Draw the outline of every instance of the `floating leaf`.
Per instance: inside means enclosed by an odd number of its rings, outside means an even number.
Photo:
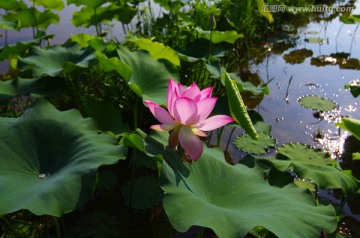
[[[285,171],[292,169],[299,178],[311,180],[323,189],[327,189],[342,188],[346,193],[357,190],[357,185],[356,181],[341,170],[331,158],[330,155],[321,150],[309,148],[307,145],[290,143],[281,146],[277,151],[277,159],[268,159],[258,158],[258,160],[266,164],[270,164],[280,171]]]
[[[275,148],[276,144],[276,140],[270,136],[266,134],[260,133],[258,133],[258,138],[260,138],[256,141],[251,138],[248,134],[245,134],[241,136],[236,137],[234,143],[237,148],[248,153],[255,154],[264,154],[268,152],[271,149]]]
[[[166,105],[166,95],[168,87],[168,79],[171,78],[176,81],[178,81],[179,77],[178,73],[174,66],[165,62],[155,61],[147,52],[141,51],[131,52],[124,48],[120,48],[118,51],[121,60],[127,64],[132,70],[131,77],[124,78],[129,82],[129,87],[139,96],[143,98],[143,100],[150,100],[160,105],[161,104]],[[122,75],[123,77],[126,75]]]
[[[232,81],[227,73],[225,73],[225,84],[227,92],[229,108],[230,108],[230,112],[232,116],[236,121],[236,122],[240,124],[250,136],[252,138],[255,140],[258,140],[258,136],[256,131],[247,112],[247,110],[245,106],[241,96],[238,88],[234,80],[233,79]]]
[[[153,208],[156,206],[161,204],[162,199],[164,195],[160,188],[158,178],[148,177],[138,177],[140,178],[135,178],[125,184],[122,188],[122,192],[126,206],[130,206],[136,209],[146,209]]]
[[[333,101],[329,99],[318,96],[314,96],[308,95],[310,96],[304,96],[298,99],[298,102],[301,106],[315,110],[326,111],[330,111],[336,108],[336,103]]]
[[[161,59],[165,59],[169,61],[175,65],[176,66],[180,66],[180,60],[178,54],[175,50],[168,46],[163,45],[163,44],[158,42],[154,42],[148,39],[142,38],[129,38],[126,40],[134,43],[141,49],[148,51],[152,57],[152,58],[156,60]]]
[[[360,140],[360,120],[346,117],[343,117],[341,123],[337,123],[336,125],[345,130],[349,132],[359,140]]]
[[[311,194],[291,184],[281,188],[270,186],[268,181],[264,180],[264,174],[259,169],[252,169],[240,164],[233,166],[226,164],[222,150],[205,148],[202,157],[196,163],[182,164],[175,158],[167,158],[162,170],[162,188],[166,194],[163,202],[165,211],[175,229],[181,232],[185,232],[193,225],[211,228],[218,237],[225,238],[243,237],[249,232],[258,227],[262,227],[270,231],[278,237],[292,237],[296,234],[306,234],[310,237],[318,237],[322,229],[329,233],[333,232],[336,228],[336,216],[333,206],[316,206]]]
[[[29,57],[19,59],[19,68],[22,70],[32,69],[33,76],[38,78],[44,75],[48,75],[53,77],[58,75],[62,72],[68,73],[78,68],[83,68],[87,67],[89,63],[96,55],[93,49],[87,48],[86,49],[75,43],[70,44],[65,47],[57,46],[53,47],[46,50],[39,47],[32,47],[32,53]]]
[[[58,111],[49,102],[41,101],[25,111],[23,115],[18,118],[0,118],[0,148],[2,155],[0,159],[0,190],[3,191],[0,197],[0,216],[20,210],[26,209],[37,215],[47,215],[59,216],[72,211],[85,202],[91,197],[96,183],[96,171],[99,166],[107,164],[114,164],[120,159],[125,159],[126,150],[124,146],[116,146],[116,140],[112,137],[105,134],[98,135],[93,119],[83,119],[77,110],[71,110],[63,112]]]
[[[322,44],[324,41],[325,40],[319,37],[307,37],[305,40],[306,42],[316,44]]]

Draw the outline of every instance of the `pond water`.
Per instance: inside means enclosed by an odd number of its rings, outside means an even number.
[[[342,134],[338,137],[338,130],[334,127],[334,122],[338,122],[341,116],[348,116],[356,118],[360,118],[360,111],[358,110],[359,100],[354,98],[349,91],[344,89],[344,85],[353,80],[360,78],[359,70],[353,69],[342,69],[336,64],[329,64],[322,66],[314,65],[314,59],[325,58],[326,61],[336,60],[329,55],[339,53],[348,53],[350,58],[360,59],[360,31],[356,31],[357,25],[346,25],[342,23],[337,18],[329,22],[311,23],[305,27],[298,30],[297,34],[299,38],[295,40],[296,45],[284,52],[280,55],[272,53],[270,43],[269,50],[270,52],[265,62],[254,67],[266,82],[267,78],[273,78],[273,82],[269,83],[270,95],[266,96],[257,109],[268,123],[272,125],[272,135],[278,139],[278,143],[281,144],[288,142],[299,142],[311,145],[319,145],[332,151],[341,150],[343,141],[346,135]],[[335,101],[338,105],[338,109],[324,114],[324,119],[320,120],[314,117],[312,110],[301,107],[297,101],[301,97],[307,95],[318,95]],[[309,49],[313,56],[308,57],[301,63],[292,64],[284,60],[284,55],[299,49]],[[314,142],[313,134],[320,130],[325,139]],[[311,37],[319,38],[320,42],[309,43],[306,39]]]
[[[260,113],[266,123],[272,126],[271,134],[277,141],[277,146],[291,142],[298,142],[322,148],[332,153],[334,158],[339,157],[343,151],[343,145],[348,133],[339,131],[335,124],[340,121],[342,116],[347,116],[360,119],[360,111],[358,110],[360,99],[352,96],[349,90],[345,90],[344,86],[353,80],[360,79],[360,69],[344,69],[339,66],[334,55],[342,53],[347,54],[348,58],[360,59],[360,31],[355,24],[343,24],[338,17],[331,21],[311,22],[305,26],[291,32],[293,39],[270,39],[262,45],[268,49],[268,53],[264,61],[259,64],[252,64],[252,72],[258,74],[263,81],[268,83],[270,94],[265,96],[261,102],[253,109]],[[307,95],[315,95],[330,99],[337,103],[337,108],[330,112],[319,113],[310,109],[300,106],[298,99]],[[290,48],[280,53],[273,49],[280,44],[293,44]],[[235,160],[239,159],[242,155],[233,145],[230,151]],[[354,14],[360,14],[360,3],[357,2]],[[293,60],[285,57],[294,53],[298,53]],[[325,62],[321,67],[316,63],[319,58]],[[294,29],[290,24],[286,27]],[[234,133],[233,138],[239,135]]]
[[[291,39],[284,39],[280,40],[268,39],[264,40],[263,46],[268,52],[264,61],[259,64],[252,64],[251,71],[258,74],[263,81],[268,83],[270,94],[265,96],[260,103],[253,109],[261,114],[265,122],[272,126],[271,134],[277,141],[277,146],[291,142],[298,142],[322,148],[332,153],[334,157],[341,157],[345,140],[348,134],[342,131],[340,133],[335,124],[344,116],[360,119],[360,98],[354,98],[349,91],[344,89],[344,86],[353,80],[360,79],[360,69],[340,68],[336,55],[347,54],[347,58],[360,59],[360,31],[357,24],[343,24],[337,17],[330,21],[313,22],[288,33],[297,36]],[[83,32],[96,35],[95,28],[76,28],[71,24],[72,12],[79,9],[73,5],[68,5],[61,13],[59,25],[52,25],[47,29],[47,33],[56,35],[52,40],[52,44],[60,44],[65,42],[71,34],[77,34]],[[319,113],[310,109],[300,106],[297,99],[307,95],[315,95],[330,99],[337,103],[337,109],[329,112]],[[32,29],[24,29],[18,32],[10,31],[6,39],[9,44],[32,39]],[[111,30],[111,36],[123,41],[125,35],[120,25],[115,25]],[[230,153],[235,160],[241,159],[242,153],[236,149],[234,145],[230,145]],[[293,44],[290,48],[280,53],[274,50],[277,44]],[[5,31],[1,30],[0,47],[5,45]],[[6,73],[8,65],[3,62],[0,66],[0,73]],[[290,62],[286,56],[298,52],[297,58]],[[360,14],[360,4],[357,0],[356,9],[351,14]],[[360,221],[360,215],[351,214],[355,218]],[[306,49],[307,57],[301,49]],[[234,134],[232,139],[239,135]],[[275,149],[269,152],[274,153]]]

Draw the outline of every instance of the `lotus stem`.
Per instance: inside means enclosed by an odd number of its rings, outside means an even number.
[[[229,147],[231,136],[232,138],[233,132],[234,132],[236,128],[234,127],[233,127],[230,133],[227,143],[225,150],[226,152],[228,149],[228,145]]]
[[[354,31],[351,41],[350,48],[350,53],[349,51],[350,55],[351,57],[351,55],[353,44],[354,39],[357,31],[360,23],[358,23]]]
[[[220,143],[222,135],[224,128],[225,127],[221,127],[221,129],[216,131],[218,132],[217,135],[217,147],[221,146],[220,145]]]
[[[60,229],[59,224],[56,217],[54,216],[52,216],[53,221],[55,226],[56,237],[59,238],[61,238],[61,233]]]
[[[207,145],[209,148],[211,140],[212,136],[212,132],[211,130],[209,137],[208,138]]]

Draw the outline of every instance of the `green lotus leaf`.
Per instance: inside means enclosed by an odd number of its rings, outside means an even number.
[[[53,47],[46,50],[39,47],[31,47],[32,54],[25,58],[19,58],[19,68],[22,70],[26,70],[31,69],[34,77],[38,78],[44,75],[48,75],[53,77],[58,75],[62,72],[68,73],[78,68],[83,68],[87,67],[92,59],[96,57],[94,50],[87,48],[83,48],[79,45],[75,43],[71,44],[66,46],[67,47],[57,46]]]
[[[86,116],[93,118],[97,124],[99,130],[104,131],[110,131],[115,134],[119,134],[130,131],[128,124],[122,123],[122,117],[121,113],[112,106],[111,103],[104,101],[85,101],[82,110]]]
[[[158,42],[154,42],[148,39],[142,38],[129,38],[126,40],[134,43],[141,49],[148,51],[152,58],[156,60],[161,59],[165,59],[167,60],[176,66],[180,66],[180,60],[178,54],[175,50],[170,47]]]
[[[108,0],[66,0],[68,5],[73,4],[75,4],[77,6],[84,5],[92,8],[96,8],[108,2]]]
[[[20,1],[14,0],[8,0],[6,1],[0,1],[0,8],[5,10],[8,11],[16,11],[27,8],[27,5],[21,0]]]
[[[359,140],[360,140],[360,120],[346,117],[343,117],[341,123],[337,123],[336,125],[345,130],[349,132]]]
[[[51,24],[58,24],[60,18],[59,15],[54,13],[50,10],[46,10],[42,12],[38,11],[36,8],[32,7],[24,9],[23,9],[16,12],[10,12],[7,14],[3,16],[3,20],[8,21],[14,21],[18,22],[18,26],[17,27],[18,29],[30,27],[36,27],[41,29],[45,29]]]
[[[130,52],[125,48],[121,47],[118,51],[121,60],[131,67],[132,71],[131,76],[126,78],[125,75],[121,75],[128,81],[130,87],[138,96],[143,98],[143,100],[150,100],[160,104],[166,105],[166,97],[168,86],[168,79],[171,78],[176,81],[180,79],[177,71],[172,64],[170,64],[167,62],[157,61],[152,58],[147,52],[141,51]]]
[[[0,197],[0,216],[20,210],[26,209],[37,215],[45,214],[59,216],[72,211],[85,202],[91,197],[97,180],[96,171],[99,166],[114,163],[121,159],[125,159],[126,147],[117,144],[114,138],[105,134],[98,134],[93,120],[89,118],[84,119],[77,110],[72,110],[61,112],[45,101],[39,101],[25,111],[23,115],[18,118],[0,118],[0,148],[2,155],[0,159],[0,189],[3,193]]]
[[[20,56],[28,49],[32,46],[36,45],[40,45],[41,41],[52,37],[49,35],[46,36],[42,37],[32,40],[24,42],[19,42],[15,44],[11,45],[5,45],[4,47],[0,48],[0,61],[2,61],[6,59],[10,59],[14,57]]]
[[[291,143],[280,146],[277,152],[277,159],[257,158],[257,160],[265,164],[269,164],[277,169],[281,171],[286,171],[292,169],[299,178],[304,179],[311,180],[323,189],[331,189],[338,188],[343,189],[346,193],[357,190],[358,185],[355,180],[340,169],[330,155],[319,149],[313,149],[306,145],[297,143]]]
[[[9,83],[7,82],[0,81],[0,104],[5,104],[8,102],[17,95],[17,92],[15,87]]]
[[[96,25],[106,20],[110,21],[115,19],[118,20],[124,24],[129,24],[137,12],[134,8],[126,5],[122,6],[112,5],[108,5],[108,6],[96,8],[96,12],[95,13],[94,8],[90,7],[84,7],[78,12],[74,12],[72,21],[73,25],[77,27],[81,26],[88,27],[92,25]]]
[[[51,9],[59,11],[63,9],[65,5],[64,4],[63,0],[30,0],[30,1],[35,3],[35,5],[39,6],[43,6],[44,8]]]
[[[243,37],[243,34],[240,34],[233,30],[234,31],[205,31],[200,28],[199,28],[194,29],[198,32],[200,38],[203,38],[209,40],[210,40],[211,37],[211,42],[214,44],[225,42],[232,44],[234,44],[239,38]]]
[[[351,81],[349,84],[345,85],[345,89],[350,89],[351,94],[356,98],[360,95],[360,79],[356,79],[356,80]]]
[[[16,29],[17,24],[15,23],[17,22],[11,21],[0,21],[0,28],[2,28],[6,30],[12,30]]]
[[[326,111],[330,111],[336,108],[336,103],[333,101],[329,99],[318,96],[314,96],[310,95],[308,96],[304,96],[298,99],[298,102],[301,106],[315,110]]]
[[[264,178],[263,172],[256,167],[251,169],[241,164],[233,166],[226,163],[221,150],[205,148],[203,154],[196,163],[181,164],[177,158],[165,158],[166,162],[163,166],[161,178],[162,182],[161,186],[165,193],[163,203],[165,211],[175,229],[181,232],[185,232],[192,226],[199,226],[211,228],[219,238],[234,238],[243,237],[260,226],[270,231],[278,237],[302,237],[305,233],[309,237],[318,237],[322,230],[331,233],[336,229],[336,215],[333,206],[316,206],[313,197],[307,190],[298,188],[294,185],[290,184],[282,188],[271,186]],[[173,164],[177,164],[176,168]]]
[[[275,148],[276,144],[276,140],[269,135],[264,133],[258,133],[258,141],[254,140],[247,134],[242,135],[235,138],[234,143],[237,148],[248,153],[255,154],[265,154],[271,149]]]
[[[30,79],[17,77],[11,81],[11,83],[15,88],[18,96],[19,95],[24,95],[26,96],[31,95],[34,97],[41,97],[64,89],[65,87],[65,80],[60,78],[56,80],[52,80],[54,79],[49,77],[35,78]]]
[[[161,204],[162,199],[164,195],[160,187],[158,178],[150,177],[139,177],[135,178],[123,185],[121,192],[122,192],[126,206],[131,207],[137,209],[146,209],[153,208]]]
[[[73,35],[71,36],[71,40],[77,43],[83,47],[86,48],[89,46],[89,42],[96,39],[102,39],[102,38],[97,36],[91,35],[85,33],[81,33],[79,34]]]
[[[123,78],[128,79],[131,77],[132,70],[127,64],[123,62],[117,57],[108,58],[106,55],[98,51],[96,53],[97,57],[95,58],[98,60],[99,64],[105,72],[110,72],[114,70],[115,71],[120,74]]]

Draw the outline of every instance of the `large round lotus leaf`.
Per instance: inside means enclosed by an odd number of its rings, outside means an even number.
[[[151,57],[149,53],[142,51],[138,51],[132,52],[123,47],[117,50],[119,56],[122,61],[129,65],[132,70],[131,75],[122,75],[128,82],[130,87],[138,96],[143,98],[143,100],[150,100],[155,102],[158,104],[166,105],[166,95],[168,87],[168,79],[171,78],[178,82],[179,76],[177,70],[173,65],[164,61],[159,61],[155,60]]]
[[[291,143],[280,146],[277,152],[277,159],[269,159],[259,158],[257,159],[263,163],[270,164],[277,169],[281,171],[286,171],[289,169],[293,169],[297,176],[303,179],[309,179],[316,183],[320,188],[325,189],[342,188],[345,192],[356,191],[358,188],[356,181],[341,170],[337,165],[335,161],[333,161],[330,155],[319,149],[313,149],[306,145],[297,143]]]
[[[0,160],[0,216],[23,209],[27,209],[37,215],[47,214],[57,216],[70,212],[82,204],[90,198],[96,184],[96,169],[101,165],[116,163],[120,159],[125,159],[126,150],[124,146],[118,146],[112,137],[105,134],[98,135],[92,119],[84,119],[77,110],[72,110],[61,112],[45,101],[40,101],[30,108],[19,118],[0,118],[0,149],[1,153]]]
[[[34,77],[39,78],[45,75],[50,75],[48,76],[54,77],[64,72],[68,73],[73,71],[78,68],[86,68],[89,64],[92,59],[96,57],[95,51],[87,47],[86,49],[75,43],[72,43],[65,46],[55,46],[46,50],[35,46],[31,48],[31,55],[25,58],[19,58],[19,68],[22,70],[26,70],[31,69]]]
[[[180,232],[184,232],[192,226],[208,227],[214,230],[217,236],[223,238],[238,238],[243,237],[250,231],[258,227],[264,227],[279,237],[319,237],[321,231],[330,232],[336,230],[336,215],[333,206],[317,206],[311,194],[304,189],[297,188],[294,184],[290,184],[282,188],[272,186],[265,180],[262,170],[257,167],[249,168],[240,164],[233,166],[225,163],[222,150],[205,148],[203,154],[197,162],[189,164],[183,164],[174,169],[173,168],[179,158],[166,158],[166,163],[163,164],[162,177],[162,187],[166,195],[163,200],[164,208],[172,225]]]
[[[329,99],[324,98],[319,96],[313,96],[309,95],[311,96],[306,96],[302,97],[298,100],[299,104],[304,107],[316,110],[325,111],[330,111],[336,108],[336,103],[333,101]]]

